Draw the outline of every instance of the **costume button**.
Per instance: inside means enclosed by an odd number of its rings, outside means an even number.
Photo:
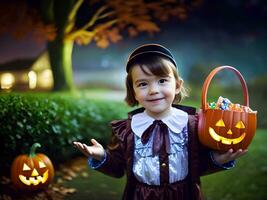
[[[161,165],[162,167],[166,167],[166,163],[162,163]]]

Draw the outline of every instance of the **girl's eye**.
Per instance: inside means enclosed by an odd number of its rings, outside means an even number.
[[[163,83],[167,82],[169,80],[165,79],[160,79],[159,82],[160,83],[162,84]]]
[[[145,87],[147,84],[148,83],[142,82],[138,84],[137,87]]]

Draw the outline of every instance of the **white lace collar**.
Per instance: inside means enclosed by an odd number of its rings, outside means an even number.
[[[188,114],[185,112],[179,109],[172,107],[171,110],[171,114],[168,116],[162,119],[161,119],[169,128],[172,132],[176,133],[180,133],[185,126],[187,125],[188,121]],[[141,137],[144,131],[152,124],[155,119],[151,117],[144,111],[144,112],[136,114],[132,116],[131,126],[132,130],[136,136]]]

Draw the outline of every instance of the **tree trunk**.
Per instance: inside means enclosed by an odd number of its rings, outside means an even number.
[[[47,47],[50,59],[50,62],[53,75],[54,85],[53,90],[56,91],[61,91],[63,90],[72,91],[74,90],[74,86],[72,68],[72,59],[73,41],[66,41],[57,39],[57,40],[49,42],[48,41]]]

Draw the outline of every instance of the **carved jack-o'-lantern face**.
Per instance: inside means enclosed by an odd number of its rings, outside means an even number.
[[[244,131],[239,137],[235,138],[228,138],[221,136],[215,132],[215,130],[211,127],[209,127],[209,133],[210,135],[215,141],[220,142],[226,145],[236,144],[239,143],[245,138],[246,134]],[[235,124],[235,128],[240,129],[245,129],[245,126],[243,122],[242,121],[238,121],[236,125]],[[221,127],[221,128],[225,127],[225,124],[223,120],[221,119],[214,125],[217,127]],[[232,135],[233,133],[231,129],[228,129],[227,133],[228,135]]]
[[[33,169],[30,167],[25,163],[24,162],[22,172],[19,176],[20,181],[26,185],[39,185],[37,184],[42,183],[44,184],[47,180],[49,176],[49,171],[46,166],[44,162],[40,161],[39,160],[38,165],[39,165],[37,169],[34,167]],[[45,171],[43,174],[42,171],[45,170]],[[30,173],[30,176],[28,176],[28,173]]]
[[[233,111],[215,110],[210,109],[205,111],[205,114],[202,112],[199,113],[200,117],[199,118],[199,122],[198,126],[199,136],[201,143],[213,149],[221,150],[226,151],[231,148],[234,150],[242,149],[246,149],[251,142],[254,136],[256,128],[256,116],[254,113],[236,112]]]
[[[52,163],[49,158],[45,155],[40,153],[36,154],[35,153],[35,148],[41,146],[37,143],[36,143],[32,146],[30,155],[20,155],[13,161],[11,169],[11,178],[13,183],[17,188],[22,189],[35,190],[37,189],[46,187],[52,180],[54,175],[54,169]]]

